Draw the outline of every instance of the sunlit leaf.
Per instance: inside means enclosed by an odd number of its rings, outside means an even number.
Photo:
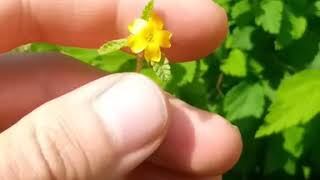
[[[263,0],[260,2],[261,12],[256,18],[256,24],[263,27],[264,30],[272,34],[278,34],[280,31],[282,18],[282,14],[284,6],[283,1],[279,0]]]
[[[245,77],[247,74],[247,61],[246,54],[242,51],[238,49],[235,49],[231,51],[228,58],[224,60],[225,62],[220,68],[222,72],[226,73],[225,74],[237,77]]]
[[[270,107],[269,112],[265,120],[265,124],[259,128],[256,134],[256,137],[261,137],[266,136],[283,131],[289,128],[300,124],[304,124],[308,122],[316,115],[320,112],[320,70],[306,70],[293,76],[286,78],[281,84],[277,92],[275,100]]]

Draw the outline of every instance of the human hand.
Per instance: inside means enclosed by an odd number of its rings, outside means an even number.
[[[104,73],[61,55],[51,54],[40,54],[36,55],[8,56],[0,56],[0,82],[1,86],[0,101],[0,127],[3,131],[0,135],[0,179],[118,179],[139,180],[150,179],[183,180],[220,179],[222,174],[231,168],[239,158],[242,146],[240,132],[221,117],[192,107],[175,98],[168,95],[161,90],[152,82],[141,75],[126,73],[105,76]],[[4,52],[23,43],[39,41],[84,47],[97,47],[107,40],[114,39],[125,35],[127,24],[138,15],[146,1],[117,0],[82,0],[74,1],[70,0],[60,1],[53,0],[39,1],[34,0],[24,1],[3,0],[0,4],[0,24],[7,24],[0,29],[0,51]],[[226,18],[223,10],[209,0],[198,1],[194,0],[185,1],[158,0],[156,10],[164,17],[168,29],[174,33],[173,46],[167,53],[171,58],[179,61],[198,58],[207,54],[221,42],[226,33]],[[188,19],[184,18],[187,13]]]

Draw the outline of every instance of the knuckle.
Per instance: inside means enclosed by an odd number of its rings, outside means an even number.
[[[40,109],[39,118],[33,122],[33,134],[34,140],[38,150],[38,152],[46,168],[47,173],[51,179],[86,179],[90,177],[91,171],[90,163],[84,148],[79,141],[78,137],[73,133],[72,128],[68,125],[67,121],[63,116],[56,112],[51,112],[46,109],[42,113]],[[48,117],[48,119],[41,119],[44,117]]]

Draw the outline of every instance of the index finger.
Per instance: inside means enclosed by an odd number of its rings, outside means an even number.
[[[74,0],[66,0],[62,1],[50,0],[43,1],[35,0],[22,1],[4,0],[0,2],[0,24],[3,25],[0,30],[0,52],[4,52],[22,44],[37,41],[87,48],[96,48],[100,46],[105,42],[113,39],[122,38],[127,36],[127,26],[131,21],[139,16],[144,6],[148,0]],[[213,51],[221,42],[225,38],[227,31],[227,18],[225,12],[217,5],[210,0],[158,0],[156,4],[155,10],[165,21],[167,29],[173,33],[172,48],[166,52],[169,58],[177,61],[190,60],[196,59],[205,56]]]

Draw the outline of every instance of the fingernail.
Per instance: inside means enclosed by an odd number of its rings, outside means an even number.
[[[122,78],[110,88],[106,90],[99,96],[97,98],[94,103],[94,108],[102,120],[106,128],[107,132],[113,139],[119,150],[124,154],[132,152],[152,142],[164,129],[167,119],[167,111],[164,96],[160,90],[152,81],[141,75],[133,74],[125,76]]]

